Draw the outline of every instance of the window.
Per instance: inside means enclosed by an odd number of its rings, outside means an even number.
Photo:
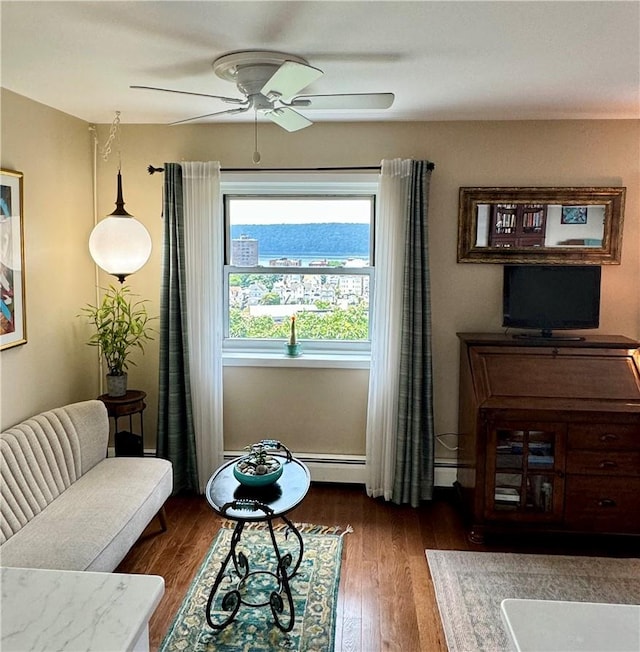
[[[240,183],[222,182],[225,224],[225,351],[281,353],[284,341],[288,338],[291,317],[295,315],[297,335],[305,353],[341,354],[368,351],[370,347],[370,309],[373,287],[373,247],[376,180],[332,180],[313,178],[279,181],[255,175]]]

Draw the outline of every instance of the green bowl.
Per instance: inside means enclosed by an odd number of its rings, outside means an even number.
[[[259,487],[270,485],[277,481],[283,473],[283,468],[282,464],[274,471],[261,475],[249,475],[244,473],[239,470],[236,463],[233,468],[234,477],[242,484],[246,486]]]

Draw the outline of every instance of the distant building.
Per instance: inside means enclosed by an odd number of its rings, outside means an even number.
[[[246,290],[247,299],[248,305],[256,305],[260,302],[262,298],[267,292],[267,288],[263,284],[259,283],[251,283]]]
[[[241,235],[239,239],[233,239],[231,245],[231,265],[239,267],[250,267],[257,266],[259,261],[259,244],[257,239],[251,238],[245,235]]]
[[[301,259],[278,258],[280,259],[269,259],[269,266],[274,267],[301,267]]]

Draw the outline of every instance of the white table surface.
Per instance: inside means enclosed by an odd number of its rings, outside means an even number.
[[[504,599],[501,604],[501,615],[516,652],[640,652],[640,606],[597,603],[515,599]]]
[[[123,652],[140,648],[141,640],[146,641],[148,620],[164,595],[164,579],[158,576],[34,569],[0,568],[1,601],[0,606],[1,639],[0,648],[3,652],[88,651]]]

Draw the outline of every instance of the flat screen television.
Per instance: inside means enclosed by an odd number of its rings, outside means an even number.
[[[553,330],[593,329],[599,327],[601,267],[597,266],[525,265],[505,265],[504,270],[503,295],[503,326],[508,327],[537,330],[537,334],[521,334],[516,336],[525,337],[541,337],[545,338],[560,337],[564,339],[583,339],[578,337],[554,336]]]

